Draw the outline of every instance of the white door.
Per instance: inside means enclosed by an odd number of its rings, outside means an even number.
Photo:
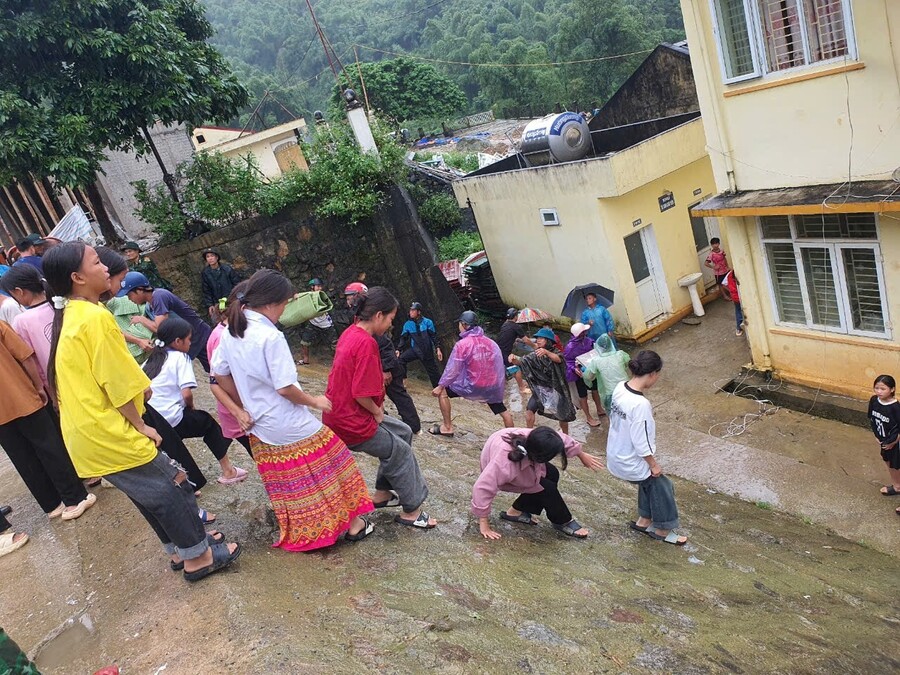
[[[714,271],[706,266],[705,263],[711,249],[710,242],[712,238],[720,236],[718,219],[713,217],[702,217],[690,216],[690,220],[698,258],[699,268],[703,275],[703,287],[707,289],[715,285],[715,278]],[[689,213],[691,208],[697,204],[695,204],[689,207]]]
[[[652,225],[649,225],[636,232],[624,238],[625,246],[642,309],[645,322],[649,322],[663,314],[665,310],[665,288],[663,275]]]

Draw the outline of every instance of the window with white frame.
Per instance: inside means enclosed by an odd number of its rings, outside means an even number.
[[[767,216],[758,218],[777,322],[850,334],[877,337],[891,337],[884,291],[882,260],[875,215],[870,213],[788,216]]]
[[[714,16],[714,28],[719,44],[719,50],[726,83],[735,82],[770,73],[845,57],[855,58],[852,36],[852,23],[849,0],[711,0]]]

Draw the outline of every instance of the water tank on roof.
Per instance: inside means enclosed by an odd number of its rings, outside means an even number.
[[[592,147],[589,127],[585,119],[579,113],[565,112],[560,114],[552,114],[530,122],[524,129],[520,146],[520,151],[531,165],[541,165],[556,162],[567,162],[584,158]]]

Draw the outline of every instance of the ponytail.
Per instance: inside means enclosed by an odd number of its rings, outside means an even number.
[[[559,456],[562,471],[567,468],[567,457],[565,451],[565,445],[560,435],[549,427],[539,426],[531,430],[527,435],[521,434],[507,434],[503,440],[514,448],[506,455],[510,461],[518,463],[527,458],[536,463],[547,463]]]
[[[64,311],[67,299],[71,295],[73,286],[72,275],[81,269],[83,262],[86,246],[82,241],[63,243],[48,250],[42,258],[43,273],[50,291],[53,295],[54,320],[52,326],[51,346],[47,371],[49,383],[54,390],[58,389],[56,379],[56,358],[60,336],[63,327]]]
[[[172,315],[161,323],[157,331],[157,336],[153,341],[153,349],[143,367],[144,372],[151,380],[159,375],[168,357],[169,348],[174,341],[188,337],[192,331],[191,324],[177,316]]]
[[[290,281],[281,274],[273,270],[264,269],[256,272],[246,281],[242,291],[238,289],[239,283],[233,290],[234,302],[229,298],[230,304],[227,311],[228,329],[232,337],[243,338],[247,327],[247,320],[243,310],[245,306],[252,309],[283,302],[293,296],[293,288]]]

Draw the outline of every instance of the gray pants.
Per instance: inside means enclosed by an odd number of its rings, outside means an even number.
[[[156,533],[169,556],[176,553],[183,560],[197,558],[204,554],[208,548],[205,529],[199,515],[193,488],[180,465],[161,451],[154,459],[141,466],[104,476],[111,483],[129,497]],[[178,484],[174,481],[180,472],[184,479]]]
[[[655,478],[651,476],[644,480],[635,483],[638,487],[638,512],[641,517],[650,519],[655,529],[672,530],[679,526],[678,512],[674,494],[674,485],[668,477],[662,474]]]
[[[392,490],[397,493],[403,510],[408,513],[418,509],[428,496],[428,490],[411,446],[413,434],[409,426],[396,418],[385,416],[373,437],[350,448],[355,452],[362,452],[377,458],[380,462],[375,485],[376,490]]]

